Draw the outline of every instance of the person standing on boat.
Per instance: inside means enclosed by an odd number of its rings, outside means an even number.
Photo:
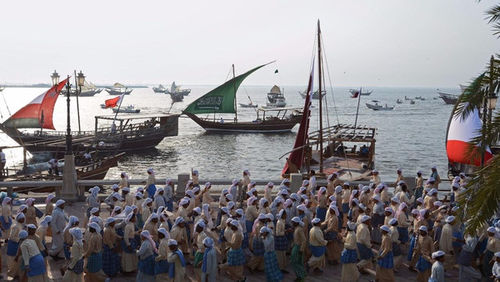
[[[50,224],[52,232],[52,245],[49,254],[56,260],[60,259],[59,255],[63,250],[64,245],[63,232],[68,220],[64,213],[65,201],[60,199],[56,202],[56,206],[53,212],[51,224]]]
[[[145,188],[148,194],[148,197],[153,199],[156,191],[156,188],[155,183],[156,183],[154,170],[152,168],[148,168],[147,171],[148,176]]]
[[[5,173],[4,174],[4,170],[6,165],[6,156],[1,147],[0,149],[0,177],[3,177]]]

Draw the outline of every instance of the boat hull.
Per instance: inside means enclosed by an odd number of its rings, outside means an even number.
[[[268,120],[260,122],[231,122],[223,123],[216,121],[211,121],[199,118],[198,116],[188,113],[184,113],[199,125],[207,131],[218,132],[248,133],[269,133],[290,132],[296,124],[297,124],[301,121],[302,115],[295,115],[288,119],[284,120]]]
[[[447,104],[454,105],[456,104],[458,100],[458,96],[453,95],[445,93],[438,93],[440,98]]]
[[[134,90],[132,89],[131,89],[124,91],[119,91],[112,89],[105,89],[108,94],[111,95],[127,95],[132,94],[130,93]]]

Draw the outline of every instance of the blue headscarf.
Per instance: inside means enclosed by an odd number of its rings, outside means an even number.
[[[176,254],[177,254],[180,260],[182,267],[184,267],[186,266],[186,262],[182,252],[179,249],[174,252]],[[170,278],[174,278],[175,276],[175,263],[170,263],[169,266],[169,271],[168,273]]]
[[[207,271],[207,265],[208,255],[209,251],[211,251],[213,247],[213,243],[214,243],[213,239],[209,237],[207,237],[203,240],[203,244],[204,244],[206,248],[203,256],[202,271],[204,273],[208,272]]]

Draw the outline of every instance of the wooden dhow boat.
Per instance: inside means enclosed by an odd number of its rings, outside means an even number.
[[[249,70],[245,73],[238,76],[234,76],[234,64],[233,67],[233,78],[199,98],[190,104],[182,113],[186,115],[203,128],[208,131],[225,132],[267,133],[286,132],[291,131],[294,126],[301,121],[302,113],[296,108],[281,108],[265,109],[261,108],[257,109],[257,116],[255,120],[251,121],[242,121],[238,120],[236,97],[237,90],[245,78],[257,70],[269,64],[265,64]],[[216,117],[216,114],[227,114],[234,114],[234,119],[225,119],[222,117]],[[199,117],[200,114],[206,114],[206,117]]]

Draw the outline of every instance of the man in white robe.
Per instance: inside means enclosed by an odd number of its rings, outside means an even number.
[[[63,231],[66,225],[68,220],[64,212],[65,201],[61,199],[56,202],[56,207],[52,214],[52,220],[50,225],[52,232],[52,245],[49,253],[56,261],[64,256],[58,256],[62,253],[64,244],[63,235]]]

